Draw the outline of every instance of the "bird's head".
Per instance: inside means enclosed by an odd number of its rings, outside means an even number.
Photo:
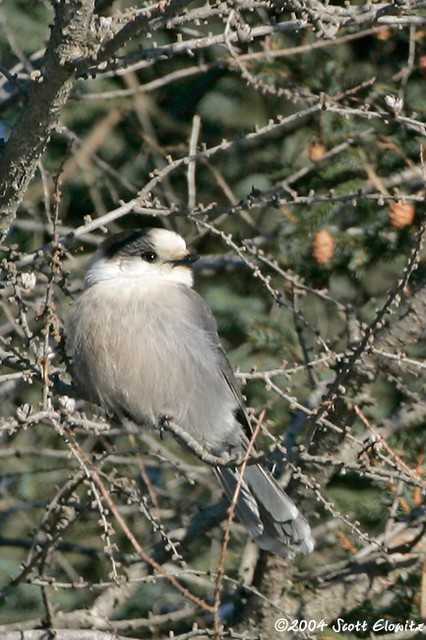
[[[172,231],[158,228],[146,228],[122,232],[108,237],[95,254],[90,263],[86,276],[86,286],[91,286],[100,282],[106,281],[147,280],[157,279],[185,284],[189,286],[193,285],[192,265],[199,257],[188,251],[184,239],[178,234]]]

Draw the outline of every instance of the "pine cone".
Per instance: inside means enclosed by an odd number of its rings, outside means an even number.
[[[312,161],[317,161],[322,159],[326,152],[325,148],[322,144],[318,143],[315,143],[310,146],[309,151],[309,159]]]
[[[315,234],[313,242],[312,254],[317,263],[322,264],[327,264],[332,258],[334,254],[335,246],[335,239],[328,230],[322,229]]]
[[[397,229],[401,229],[407,226],[412,224],[414,219],[415,213],[415,208],[413,202],[409,202],[403,203],[399,201],[391,203],[389,210],[389,216],[390,222],[393,227]]]

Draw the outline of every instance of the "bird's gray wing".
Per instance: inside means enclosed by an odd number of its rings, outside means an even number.
[[[309,525],[290,498],[278,485],[270,473],[259,464],[246,466],[242,483],[239,478],[240,469],[225,467],[218,467],[214,470],[231,502],[239,485],[239,492],[235,507],[237,515],[259,547],[288,559],[297,552],[310,553],[314,547],[314,543]],[[208,305],[195,291],[187,288],[185,292],[191,308],[191,314],[197,314],[194,318],[204,330],[211,345],[217,351],[218,363],[223,377],[237,402],[236,418],[241,425],[241,442],[243,449],[247,447],[252,432],[243,397],[225,353],[220,343],[216,322]]]
[[[197,315],[198,325],[202,327],[208,336],[210,342],[217,353],[219,368],[224,379],[236,400],[238,407],[235,416],[242,428],[247,439],[250,440],[253,432],[242,393],[237,382],[232,368],[221,344],[217,329],[217,323],[209,306],[201,296],[197,292],[192,289],[185,287],[185,293],[189,297],[193,309]]]

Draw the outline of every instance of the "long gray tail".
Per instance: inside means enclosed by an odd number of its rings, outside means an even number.
[[[314,547],[314,542],[309,525],[290,498],[281,490],[270,473],[258,465],[246,466],[235,509],[239,518],[259,547],[281,557],[290,559],[297,553],[310,553]],[[232,501],[239,477],[239,470],[225,467],[216,468],[216,473],[219,478],[229,500]]]

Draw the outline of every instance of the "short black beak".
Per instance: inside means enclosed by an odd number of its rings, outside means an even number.
[[[187,254],[187,255],[180,259],[176,260],[171,260],[170,262],[174,267],[177,266],[190,266],[200,258],[197,254]]]

